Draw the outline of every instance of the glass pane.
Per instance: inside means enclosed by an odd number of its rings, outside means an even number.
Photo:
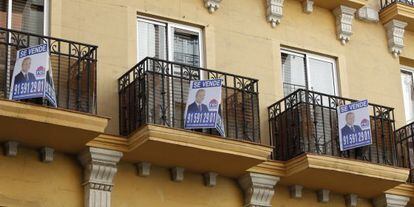
[[[290,54],[286,53],[282,53],[282,63],[283,83],[284,95],[286,96],[298,89],[302,88],[304,89],[306,88],[306,84],[305,59],[303,56]]]
[[[335,69],[333,63],[321,60],[310,58],[309,59],[309,73],[310,78],[309,83],[309,88],[310,90],[319,92],[331,95],[336,95],[334,71]]]
[[[174,35],[174,61],[177,62],[197,67],[201,66],[200,65],[200,59],[199,44],[198,35],[192,34],[188,34],[180,31],[176,29]]]
[[[13,0],[12,9],[12,29],[42,35],[44,30],[44,0]]]
[[[414,121],[414,92],[413,73],[403,71],[401,74],[401,78],[402,84],[403,94],[405,110],[406,118],[407,122],[411,122]]]
[[[6,28],[7,26],[7,12],[8,2],[7,0],[4,0],[0,1],[0,27]]]
[[[164,25],[142,21],[138,20],[138,62],[147,57],[154,57],[160,59],[166,60],[167,56],[166,51],[167,51],[166,44],[166,28]]]

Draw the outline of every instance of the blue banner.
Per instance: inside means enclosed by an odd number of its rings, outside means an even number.
[[[370,123],[369,109],[369,105],[367,100],[361,101],[338,107],[338,117],[339,135],[339,139],[341,151],[343,151],[365,146],[372,144],[371,130]]]
[[[221,117],[221,103],[222,81],[221,79],[214,79],[210,80],[191,81],[184,117],[185,117],[185,129],[192,129],[216,128],[223,137],[224,135],[224,128]]]
[[[42,98],[48,100],[51,105],[57,107],[56,96],[54,88],[53,80],[52,71],[50,64],[49,48],[47,44],[42,44],[35,46],[31,47],[22,49],[17,51],[17,57],[14,68],[12,76],[12,80],[10,96],[9,98],[12,100],[19,100],[37,98]]]

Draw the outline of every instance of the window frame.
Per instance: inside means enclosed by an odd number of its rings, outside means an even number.
[[[50,34],[50,29],[49,31],[50,25],[50,0],[44,0],[44,5],[43,26],[43,36],[49,36]],[[12,29],[12,22],[13,0],[7,0],[7,13],[6,17],[7,19],[6,28],[8,29]]]
[[[304,66],[306,67],[304,69],[305,73],[305,86],[307,90],[311,90],[313,91],[311,88],[312,78],[309,66],[310,66],[309,59],[312,59],[321,61],[326,62],[332,64],[333,78],[334,84],[333,82],[334,88],[334,96],[340,96],[339,85],[339,80],[337,64],[337,60],[333,57],[326,55],[326,56],[304,51],[289,48],[283,47],[282,47],[280,51],[280,54],[284,53],[287,54],[294,55],[299,57],[303,57],[305,60]],[[285,82],[285,78],[283,72],[283,65],[281,69],[282,77],[282,84],[286,83]],[[290,95],[288,94],[284,94],[284,96]],[[318,92],[320,91],[315,91]]]
[[[413,83],[414,85],[414,67],[407,66],[405,65],[401,65],[400,68],[400,75],[401,77],[401,73],[407,73],[411,74]],[[407,124],[414,122],[414,116],[412,119],[408,120],[407,114],[405,114],[406,107],[404,103],[403,104],[404,106],[404,113],[406,117],[406,120],[405,120]],[[403,95],[403,102],[406,101],[404,99],[404,93]],[[402,88],[402,85],[401,86]]]
[[[204,44],[203,29],[195,26],[192,26],[164,20],[145,16],[141,15],[137,15],[137,24],[136,31],[138,32],[138,22],[141,21],[153,24],[161,25],[166,27],[166,51],[168,61],[174,62],[174,28],[178,29],[185,34],[190,34],[194,35],[194,34],[198,36],[199,46],[200,63],[199,67],[201,68],[204,67]],[[138,41],[136,47],[137,53],[137,63],[139,60],[139,46]],[[137,40],[139,35],[137,32]]]

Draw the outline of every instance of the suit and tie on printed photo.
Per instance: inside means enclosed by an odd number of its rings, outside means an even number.
[[[15,85],[18,84],[30,82],[36,81],[35,75],[33,73],[29,72],[31,65],[31,58],[29,57],[27,57],[22,61],[21,70],[15,77],[14,82]]]
[[[346,136],[357,133],[362,132],[362,128],[358,125],[356,125],[354,124],[355,120],[355,114],[352,112],[348,112],[350,113],[347,113],[345,118],[346,120],[346,125],[343,127],[341,129],[342,136]]]
[[[195,101],[191,104],[188,107],[187,113],[205,113],[209,112],[209,110],[206,104],[203,104],[204,98],[205,100],[206,92],[204,89],[201,89],[197,91],[195,97]]]

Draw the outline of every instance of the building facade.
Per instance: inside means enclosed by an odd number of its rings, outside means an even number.
[[[414,178],[411,173],[414,165],[414,2],[409,0],[79,0],[1,0],[0,5],[0,139],[3,145],[0,161],[0,206],[65,206],[107,207],[146,206],[283,207],[300,206],[393,207],[414,206]],[[58,108],[42,102],[8,100],[17,50],[40,44],[48,44]],[[226,136],[222,137],[214,129],[184,130],[184,115],[190,80],[223,79],[221,110]],[[337,106],[365,99],[369,101],[372,145],[345,151],[340,151]]]

